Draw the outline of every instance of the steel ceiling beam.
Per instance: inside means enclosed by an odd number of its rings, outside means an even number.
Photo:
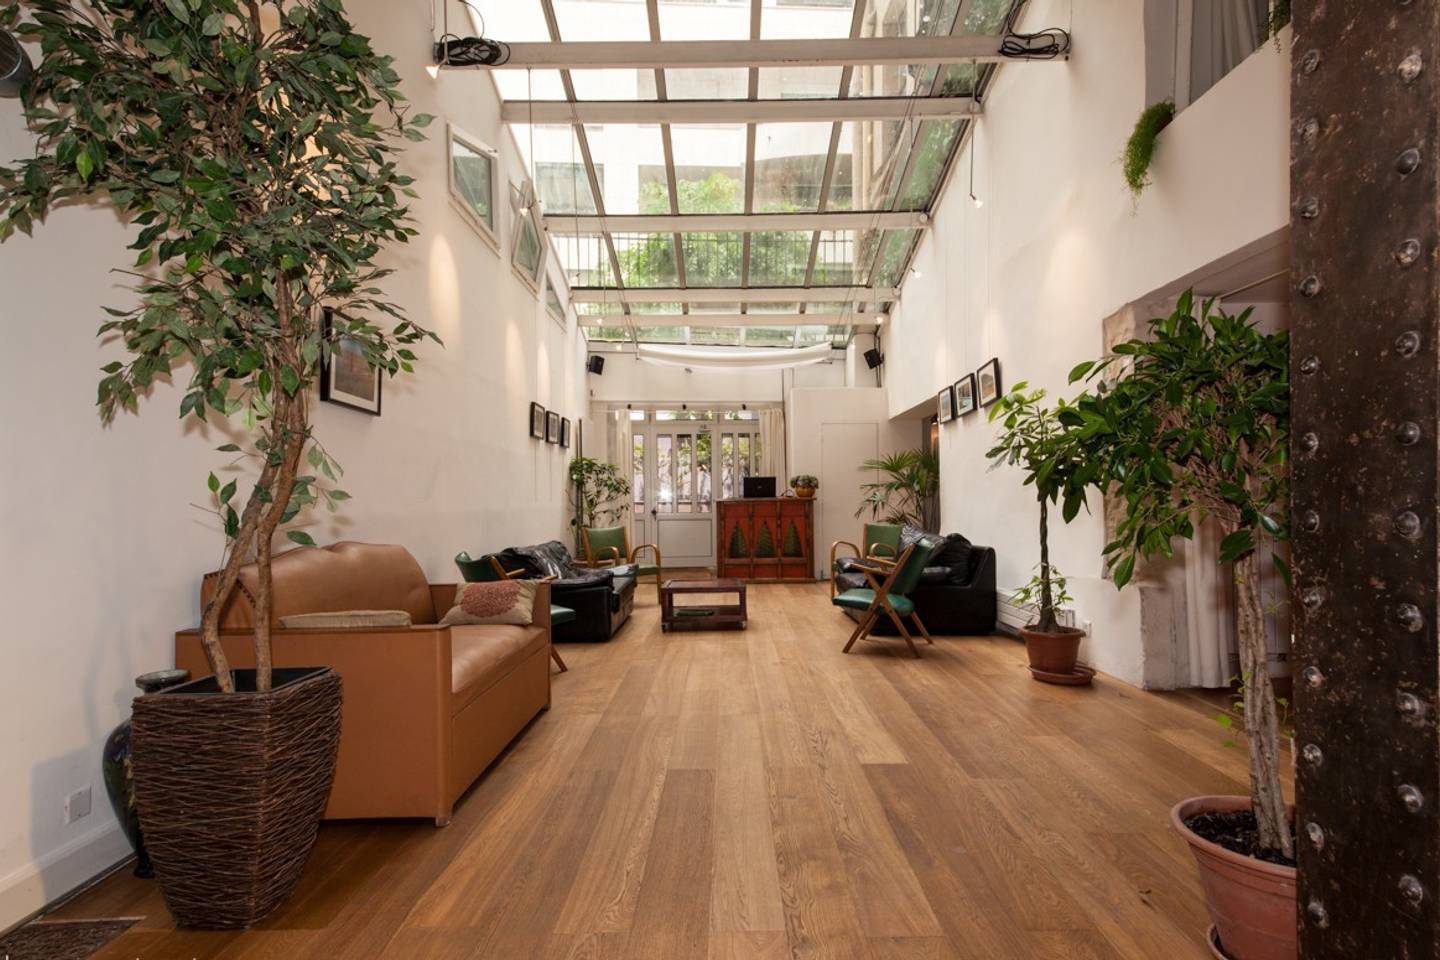
[[[926,96],[829,99],[645,101],[584,101],[580,102],[511,100],[502,103],[501,120],[510,123],[560,124],[565,123],[612,124],[726,124],[780,122],[822,122],[946,118],[977,118],[981,111],[978,102],[969,97],[931,97]]]
[[[812,66],[845,66],[855,64],[897,65],[1006,62],[1011,59],[1001,55],[998,36],[964,34],[957,36],[938,36],[737,40],[516,42],[508,44],[509,58],[504,63],[472,67],[447,65],[442,69],[601,69],[750,68]],[[1024,61],[1020,62],[1064,62],[1068,55],[1049,61]]]
[[[556,215],[546,220],[551,233],[585,235],[605,233],[772,232],[834,230],[906,229],[927,227],[931,220],[924,212],[842,212],[803,213],[636,215]]]
[[[572,302],[627,305],[651,303],[797,303],[835,302],[876,303],[898,300],[899,288],[890,287],[874,288],[866,286],[738,288],[654,288],[617,290],[612,288],[584,287],[572,288]]]

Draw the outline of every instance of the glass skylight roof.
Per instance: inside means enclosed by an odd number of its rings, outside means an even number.
[[[970,121],[963,117],[914,117],[900,107],[887,119],[785,119],[783,113],[749,111],[751,122],[695,120],[682,104],[725,107],[725,101],[825,101],[978,97],[994,68],[990,64],[917,64],[814,67],[498,70],[493,74],[503,99],[550,107],[546,119],[514,124],[514,133],[531,169],[555,250],[573,291],[585,294],[576,305],[589,338],[732,346],[843,344],[887,303],[857,297],[851,287],[898,288],[924,224],[894,215],[931,213]],[[962,32],[998,35],[1011,0],[507,0],[482,4],[488,36],[510,42],[797,39],[941,36]],[[553,105],[570,101],[666,110],[663,117],[568,121]],[[839,289],[830,303],[765,303],[746,295],[766,288]],[[631,300],[626,293],[646,290],[674,291],[674,301],[661,304]],[[714,291],[734,288],[738,302],[712,303]],[[809,218],[793,230],[777,215]],[[846,320],[805,324],[805,314]],[[826,214],[858,214],[827,226]],[[752,215],[768,221],[741,231]],[[694,217],[715,216],[714,228]],[[743,318],[763,314],[762,325]]]

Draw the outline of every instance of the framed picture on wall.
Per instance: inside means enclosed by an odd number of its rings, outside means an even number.
[[[939,422],[944,423],[956,418],[955,405],[955,396],[953,387],[947,386],[939,392],[938,398],[937,413]]]
[[[570,448],[572,439],[571,433],[572,429],[570,418],[562,418],[560,430],[560,445],[564,448]]]
[[[994,358],[976,372],[978,402],[981,407],[989,406],[999,398],[1002,388],[1000,367],[998,358]]]
[[[962,417],[975,412],[978,408],[976,389],[976,377],[974,373],[969,373],[954,385],[956,400],[956,417]]]
[[[382,375],[380,369],[370,366],[361,347],[356,341],[342,333],[338,337],[332,332],[333,310],[325,307],[322,317],[324,341],[329,344],[329,350],[322,353],[320,386],[322,400],[377,416],[381,414]]]
[[[545,430],[544,436],[547,443],[557,444],[560,442],[561,424],[561,416],[556,412],[550,411],[546,413]]]
[[[538,403],[532,402],[530,406],[529,428],[530,436],[537,439],[544,439],[546,426],[546,409]]]

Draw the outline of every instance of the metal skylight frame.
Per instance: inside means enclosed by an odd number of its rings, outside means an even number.
[[[600,287],[581,287],[572,292],[576,303],[615,303],[630,328],[668,326],[679,317],[695,327],[718,327],[714,316],[692,311],[694,305],[738,302],[741,316],[764,326],[819,326],[834,314],[810,314],[810,305],[855,300],[867,311],[854,316],[871,327],[898,295],[932,211],[945,191],[956,160],[978,119],[980,98],[999,61],[999,36],[964,33],[973,0],[961,0],[947,36],[863,37],[869,0],[854,1],[849,37],[841,41],[803,41],[802,62],[841,64],[839,89],[834,99],[760,100],[761,68],[794,64],[795,41],[760,39],[765,0],[750,0],[749,41],[666,41],[661,34],[659,0],[645,0],[650,41],[567,41],[562,37],[554,0],[539,0],[551,43],[512,44],[511,67],[537,66],[559,70],[565,101],[508,101],[501,106],[506,122],[565,123],[572,130],[594,204],[594,215],[555,214],[548,223],[552,231],[601,236],[611,271]],[[656,123],[660,128],[670,214],[609,217],[585,123]],[[744,121],[745,137],[743,212],[733,215],[682,215],[671,124]],[[829,121],[831,129],[815,213],[756,214],[758,124]],[[873,123],[888,119],[907,124],[895,150],[905,149],[904,165],[888,191],[890,210],[829,211],[846,122]],[[802,287],[752,287],[752,237],[759,232],[811,232],[811,242]],[[678,286],[641,290],[625,286],[616,235],[627,233],[670,234]],[[655,99],[619,103],[579,100],[570,71],[605,64],[604,56],[616,56],[615,67],[654,69]],[[686,255],[687,233],[737,233],[741,247],[739,287],[691,287]],[[739,101],[673,101],[668,98],[666,70],[714,67],[726,56],[747,69],[747,98]],[[856,65],[874,63],[924,67],[933,71],[928,88],[910,97],[851,97]],[[928,122],[961,121],[924,209],[915,211],[896,210],[913,183]],[[853,257],[862,254],[861,240],[871,235],[865,262],[852,261],[848,279],[866,281],[859,299],[854,286],[815,286],[819,254],[826,233],[855,230]],[[914,231],[891,287],[875,288],[876,273],[894,230]],[[943,96],[948,64],[973,63],[978,67],[971,97]],[[751,304],[797,302],[798,314],[752,313]],[[643,304],[677,303],[682,313],[663,317],[631,308]],[[684,50],[682,63],[668,60]],[[640,61],[626,58],[643,51]]]

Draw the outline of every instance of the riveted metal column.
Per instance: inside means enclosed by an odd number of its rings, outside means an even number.
[[[1293,562],[1299,607],[1296,622],[1300,954],[1306,958],[1437,958],[1440,914],[1440,748],[1436,711],[1440,664],[1437,532],[1437,400],[1440,396],[1440,141],[1440,0],[1296,1],[1292,109]]]

